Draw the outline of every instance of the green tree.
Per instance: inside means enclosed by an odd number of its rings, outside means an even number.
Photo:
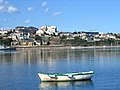
[[[12,39],[10,38],[6,38],[8,39],[0,39],[0,45],[5,46],[11,46]]]
[[[35,40],[41,40],[41,37],[37,35],[35,36]]]
[[[59,38],[61,39],[66,39],[68,37],[64,35]]]

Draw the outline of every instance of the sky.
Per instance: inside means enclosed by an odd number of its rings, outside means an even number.
[[[120,33],[120,0],[0,0],[0,29],[9,29],[14,28],[17,26],[33,26],[39,28],[44,25],[53,25],[57,26],[59,32],[68,32],[91,31],[96,31],[106,33]]]

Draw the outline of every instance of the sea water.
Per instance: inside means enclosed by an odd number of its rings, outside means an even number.
[[[53,49],[43,49],[39,48],[27,49],[22,49],[14,51],[0,51],[0,90],[120,90],[120,48],[116,47],[112,47],[108,48],[106,47],[102,47],[104,48],[87,48],[67,49],[59,49],[61,48]],[[92,79],[92,80],[85,81],[65,82],[41,82],[40,78],[37,76],[38,72],[45,72],[50,73],[48,72],[61,73],[89,71],[92,71],[90,70],[94,71],[94,75]]]

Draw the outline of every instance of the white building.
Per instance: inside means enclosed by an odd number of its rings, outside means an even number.
[[[0,30],[0,34],[2,35],[8,33],[8,31],[6,30]]]
[[[57,27],[52,25],[48,25],[50,26],[47,25],[46,26],[42,26],[40,29],[40,30],[37,31],[36,34],[43,34],[44,31],[45,33],[51,35],[56,34],[57,30]],[[42,31],[43,31],[43,32],[42,33]]]
[[[41,36],[44,34],[44,31],[40,29],[36,31],[36,35]]]

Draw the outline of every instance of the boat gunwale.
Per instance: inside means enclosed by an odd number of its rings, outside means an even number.
[[[88,71],[90,72],[76,72],[64,73],[66,74],[62,73],[48,73],[40,72],[37,74],[41,74],[48,75],[49,77],[49,75],[62,76],[66,76],[70,75],[74,76],[79,75],[83,75],[94,74],[94,72],[92,71]]]

